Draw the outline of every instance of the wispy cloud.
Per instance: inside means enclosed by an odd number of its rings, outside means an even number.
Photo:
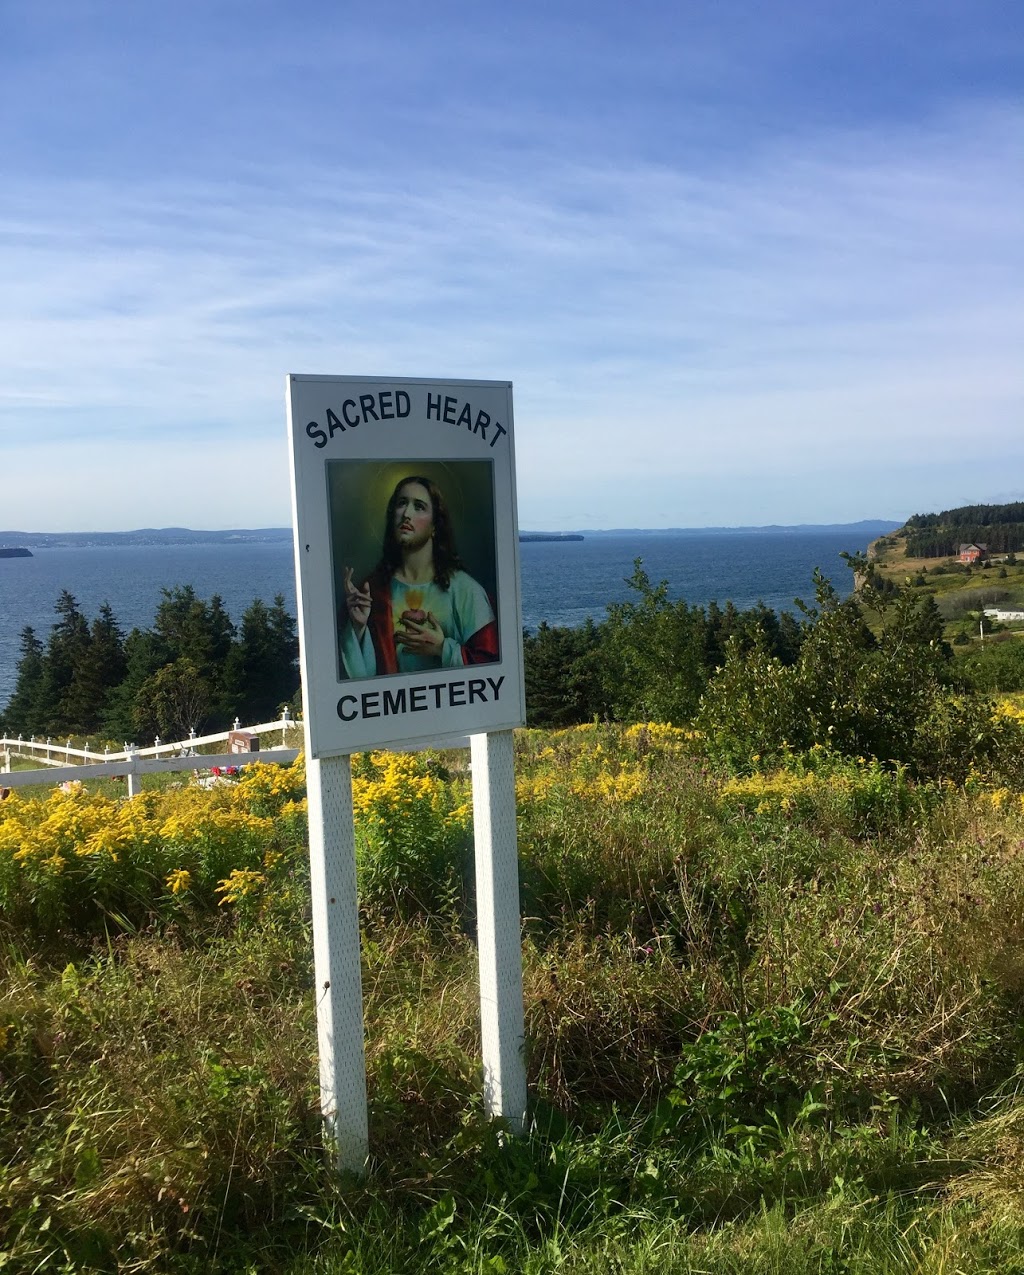
[[[303,162],[257,173],[231,165],[222,181],[141,180],[131,185],[67,178],[14,177],[0,202],[0,424],[7,525],[64,525],[34,475],[52,467],[56,442],[103,497],[102,506],[68,479],[59,499],[81,525],[134,524],[139,510],[101,476],[127,456],[150,490],[144,522],[251,523],[251,492],[269,506],[258,522],[288,519],[282,437],[284,372],[307,371],[510,377],[516,382],[519,483],[524,523],[562,525],[828,520],[839,502],[849,517],[908,512],[963,480],[963,435],[971,432],[994,458],[977,470],[980,497],[1021,453],[1020,415],[1024,394],[1024,250],[1019,219],[1024,193],[1018,146],[1024,108],[996,100],[906,127],[830,128],[768,138],[740,164],[712,160],[697,168],[664,161],[535,156],[528,181],[493,170],[447,174],[430,165],[364,170]],[[601,496],[601,509],[567,498],[564,474]],[[881,466],[900,469],[889,487],[870,477]]]

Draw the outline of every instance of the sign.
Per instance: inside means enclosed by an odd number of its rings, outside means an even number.
[[[520,588],[511,383],[488,381],[454,381],[293,375],[287,378],[302,678],[308,745],[314,759],[509,729],[525,723]]]
[[[259,752],[259,737],[254,733],[238,730],[233,730],[228,733],[228,753],[233,754],[254,753]]]
[[[485,1109],[518,1133],[526,1127],[526,1091],[512,728],[525,721],[511,387],[507,382],[292,376],[288,379],[288,412],[307,767],[313,936],[322,1115],[335,1141],[338,1166],[361,1174],[369,1154],[355,844],[349,753],[372,748],[463,742],[471,735],[484,1094]]]

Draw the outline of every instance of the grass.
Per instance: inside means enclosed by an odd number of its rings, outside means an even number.
[[[463,804],[467,781],[455,757],[419,756],[417,806],[400,805],[390,761],[365,759],[356,770],[362,808],[418,835],[397,861],[382,834],[362,829],[363,967],[372,1160],[365,1182],[337,1180],[320,1135],[307,889],[301,839],[275,833],[276,859],[253,892],[172,894],[160,874],[139,872],[133,921],[80,907],[80,928],[14,925],[6,903],[0,926],[0,1271],[265,1271],[304,1275],[364,1272],[970,1272],[1024,1270],[1024,1036],[1024,815],[1018,795],[984,786],[919,788],[855,762],[768,773],[731,786],[683,731],[607,728],[522,733],[517,744],[531,1130],[513,1140],[482,1117],[475,943]],[[199,796],[174,792],[149,798],[165,824],[180,802],[176,828],[211,829]],[[290,820],[284,794],[254,784],[247,794],[209,795],[213,803],[247,799],[257,819]],[[393,863],[417,876],[415,892],[394,888]],[[202,853],[224,857],[235,843],[209,844]]]

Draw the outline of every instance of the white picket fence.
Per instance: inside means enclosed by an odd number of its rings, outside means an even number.
[[[51,741],[0,736],[0,789],[42,784],[58,784],[78,780],[127,776],[129,797],[139,790],[139,777],[144,774],[225,768],[257,760],[281,764],[291,763],[300,751],[286,746],[287,731],[296,725],[286,711],[280,720],[241,728],[236,721],[234,728],[261,737],[280,733],[280,743],[266,748],[261,745],[259,752],[199,754],[194,751],[199,747],[227,741],[231,732],[225,731],[203,736],[192,735],[186,740],[164,743],[157,738],[153,745],[145,748],[126,747],[123,752],[97,751],[73,748],[70,739],[64,745]],[[11,771],[11,759],[16,756],[42,762],[42,769]]]

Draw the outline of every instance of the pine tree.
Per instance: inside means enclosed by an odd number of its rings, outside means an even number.
[[[90,642],[89,626],[74,597],[69,591],[63,589],[54,608],[59,619],[52,629],[44,659],[44,669],[39,688],[40,730],[47,732],[72,732],[82,729],[82,719],[86,714],[87,707],[75,680],[85,662]]]
[[[253,724],[274,719],[283,705],[291,700],[298,686],[298,677],[296,665],[298,651],[294,620],[286,610],[283,597],[279,594],[270,610],[261,599],[255,599],[243,616],[239,636],[228,657],[224,680],[224,691],[236,714],[244,723]]]
[[[104,718],[109,697],[125,677],[126,665],[123,636],[109,604],[104,603],[91,626],[89,645],[72,681],[71,696],[79,704],[81,729],[88,733],[97,732]]]
[[[145,683],[164,665],[164,649],[162,643],[151,632],[135,629],[131,631],[124,643],[125,674],[123,678],[107,697],[100,728],[109,739],[125,742],[150,741],[159,729],[157,722],[143,705],[140,696]]]
[[[524,634],[525,687],[528,723],[532,726],[564,727],[609,716],[610,706],[604,689],[602,663],[603,628],[590,619],[580,628],[550,627],[543,621],[534,635]]]
[[[218,595],[214,595],[208,603],[197,597],[192,586],[180,586],[165,590],[154,620],[153,632],[161,649],[163,666],[184,660],[206,685],[204,719],[212,726],[227,726],[233,713],[225,677],[235,635],[235,628]]]
[[[276,594],[270,613],[270,621],[276,653],[276,674],[273,699],[275,716],[278,709],[293,700],[299,688],[300,682],[298,665],[299,655],[296,620],[288,611],[283,594]]]
[[[40,696],[45,666],[43,646],[32,627],[27,625],[21,632],[21,653],[18,665],[15,689],[6,707],[0,713],[7,733],[29,736],[43,732]]]

